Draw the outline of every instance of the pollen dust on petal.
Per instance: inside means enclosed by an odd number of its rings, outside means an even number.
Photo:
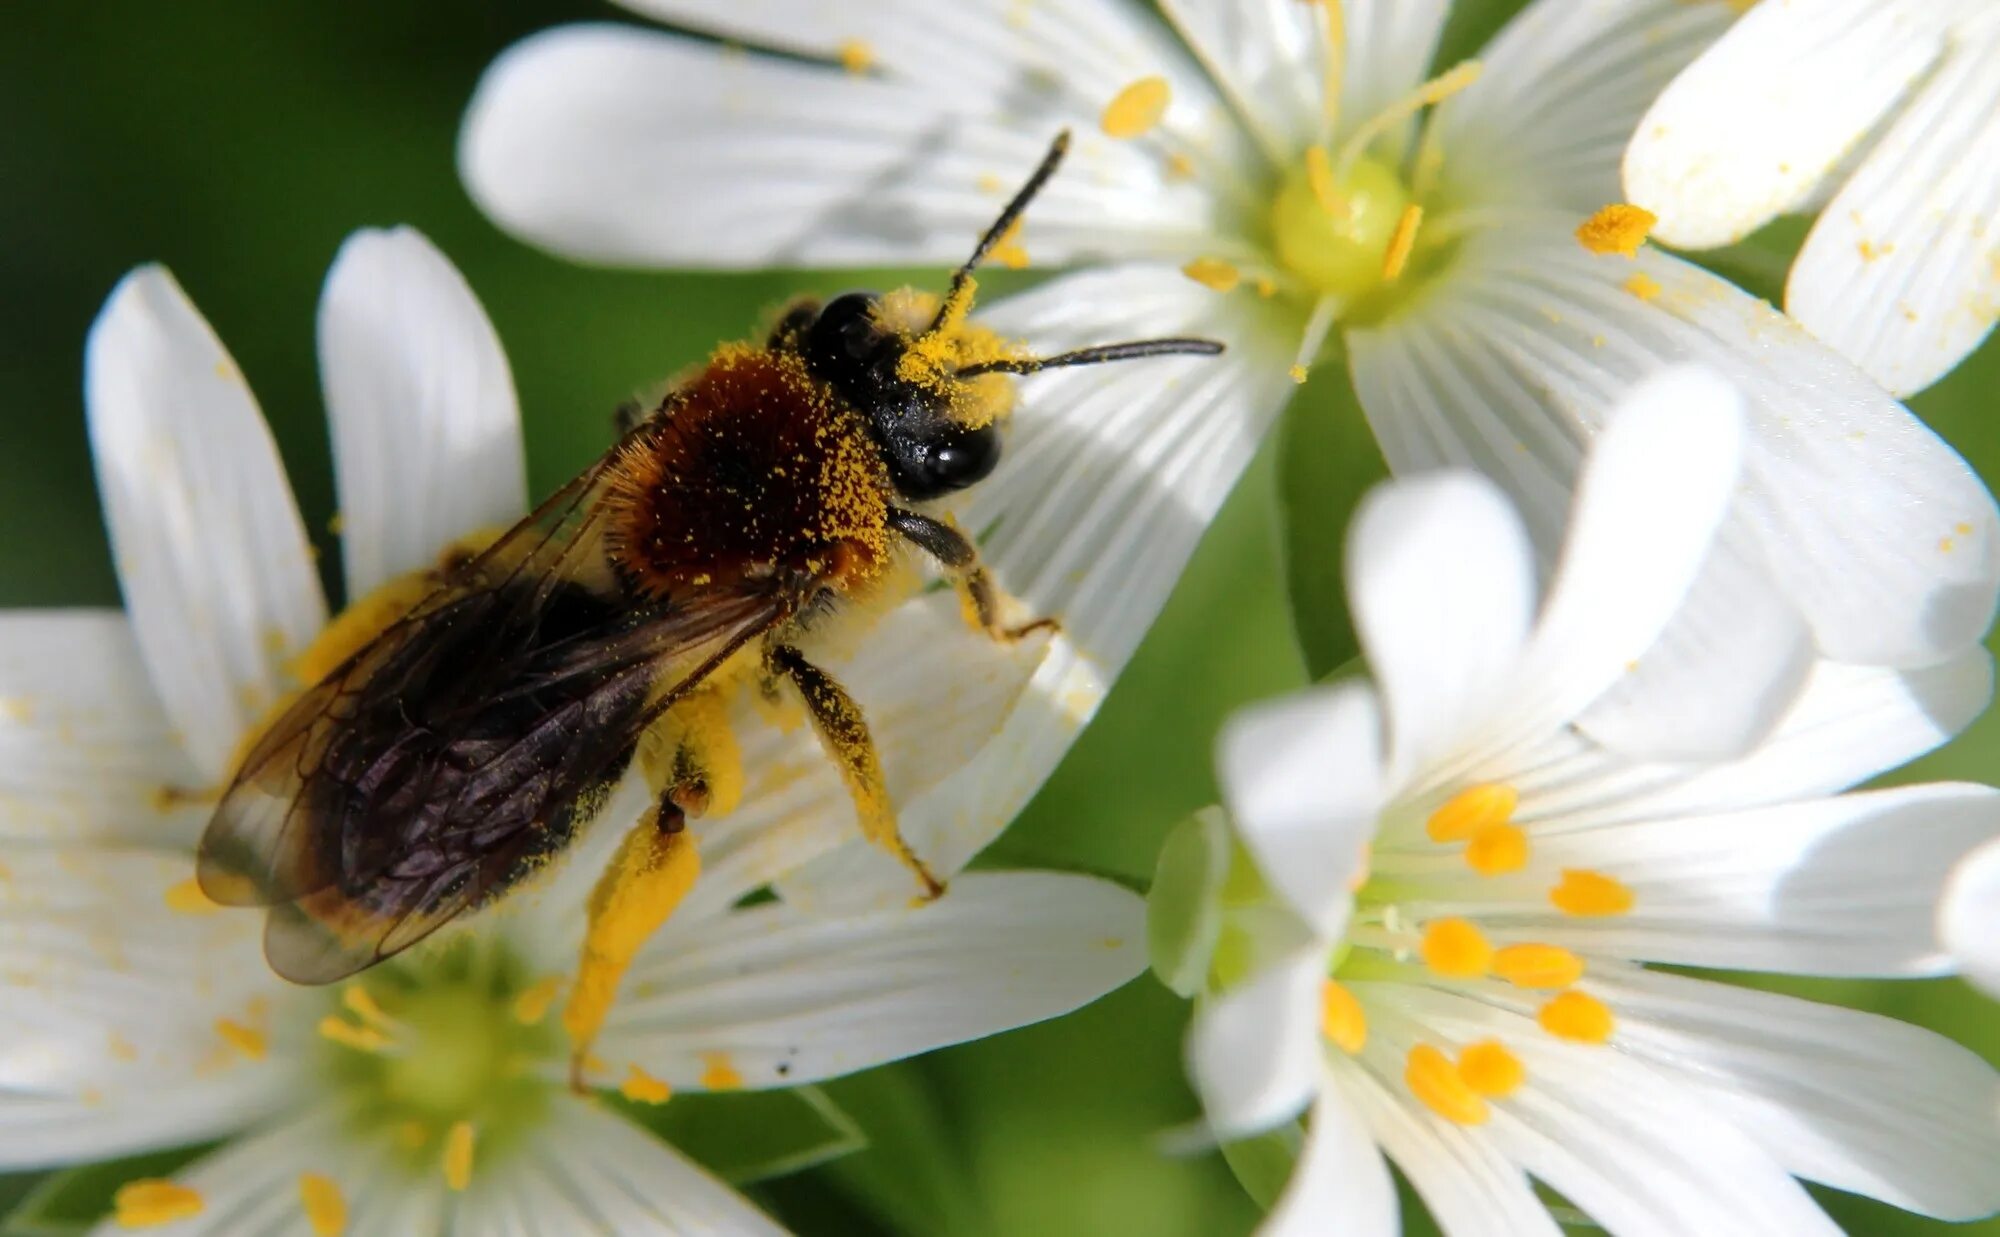
[[[628,1065],[628,1076],[620,1087],[621,1094],[630,1101],[657,1105],[665,1102],[671,1097],[672,1091],[668,1083],[652,1075],[634,1062]]]
[[[726,1052],[703,1053],[704,1071],[700,1080],[702,1087],[711,1090],[728,1090],[743,1087],[744,1079]]]
[[[1657,216],[1644,208],[1624,203],[1614,203],[1598,210],[1577,228],[1576,237],[1586,250],[1596,254],[1617,254],[1628,257],[1635,256],[1657,222]]]
[[[849,72],[855,74],[866,74],[877,62],[877,57],[872,47],[862,39],[851,38],[841,42],[837,49],[837,56],[842,66]]]
[[[1658,282],[1642,272],[1635,272],[1624,281],[1622,286],[1625,291],[1643,301],[1652,301],[1661,294],[1662,288]]]
[[[1100,127],[1105,134],[1115,139],[1126,140],[1140,137],[1159,124],[1171,100],[1171,88],[1166,78],[1156,75],[1140,78],[1121,89],[1104,108],[1100,118]]]

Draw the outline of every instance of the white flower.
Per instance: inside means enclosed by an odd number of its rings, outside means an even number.
[[[1478,61],[1423,84],[1450,4],[1443,0],[1166,0],[1161,7],[1194,55],[1128,0],[895,0],[836,6],[805,0],[626,0],[627,7],[728,40],[726,44],[607,24],[565,27],[527,39],[491,67],[466,117],[460,164],[475,198],[501,224],[537,243],[584,260],[699,267],[953,262],[1058,126],[1078,128],[1077,153],[1026,220],[1015,257],[1092,268],[1053,280],[995,315],[1007,329],[1032,334],[1045,318],[1092,318],[1100,335],[1210,332],[1231,342],[1232,357],[1189,380],[1230,389],[1190,417],[1120,417],[1130,450],[1196,453],[1208,466],[1177,522],[1076,548],[1077,565],[1138,552],[1176,566],[1282,396],[1269,379],[1293,357],[1310,363],[1337,332],[1374,434],[1398,474],[1453,464],[1484,472],[1510,493],[1544,562],[1558,544],[1579,458],[1619,391],[1664,363],[1699,359],[1748,393],[1751,427],[1737,512],[1687,614],[1624,688],[1583,721],[1602,741],[1690,756],[1739,750],[1772,726],[1803,682],[1814,652],[1857,664],[1931,665],[1973,644],[1989,624],[2000,573],[1994,503],[1964,462],[1859,371],[1729,283],[1662,252],[1593,253],[1578,243],[1578,225],[1617,197],[1618,158],[1653,94],[1727,26],[1729,5],[1668,0],[1539,0],[1508,25]],[[1711,684],[1702,718],[1653,708],[1647,698],[1698,672]],[[1637,242],[1644,229],[1628,212],[1591,234],[1598,247]],[[1130,592],[1128,611],[1149,618],[1165,586]],[[1037,602],[1036,582],[1007,582]],[[1421,127],[1413,115],[1447,95]]]
[[[1947,884],[1941,904],[1939,925],[1942,942],[1952,953],[1964,978],[2000,998],[2000,841],[1977,848],[1958,865]]]
[[[1490,483],[1458,473],[1389,483],[1366,501],[1351,534],[1348,589],[1375,683],[1347,682],[1251,709],[1232,721],[1218,746],[1227,807],[1274,900],[1225,912],[1209,965],[1221,988],[1197,1009],[1189,1065],[1213,1127],[1231,1139],[1312,1110],[1298,1164],[1269,1232],[1394,1233],[1396,1204],[1382,1156],[1395,1161],[1448,1233],[1555,1233],[1530,1175],[1616,1234],[1792,1234],[1836,1231],[1793,1178],[1813,1179],[1933,1215],[1964,1219],[2000,1208],[1997,1074],[1957,1044],[1889,1019],[1647,969],[1648,962],[1827,975],[1921,975],[1947,967],[1930,920],[1952,859],[2000,831],[2000,791],[1959,784],[1835,794],[1940,742],[1986,705],[1991,671],[1982,651],[1914,674],[1823,664],[1771,739],[1738,761],[1704,766],[1635,763],[1590,744],[1570,724],[1657,636],[1696,575],[1736,480],[1742,447],[1735,395],[1711,375],[1683,370],[1642,385],[1611,418],[1584,466],[1567,542],[1539,604],[1533,558],[1522,525]]]
[[[1659,235],[1671,244],[1705,248],[1734,242],[1781,214],[1824,207],[1790,273],[1785,305],[1805,326],[1900,396],[1920,391],[1948,373],[1988,335],[2000,313],[2000,8],[1989,0],[1789,0],[1759,5],[1674,81],[1646,114],[1625,157],[1625,178],[1632,200],[1659,213]]]
[[[120,284],[92,332],[86,365],[91,435],[129,611],[0,613],[0,978],[9,1018],[0,1036],[0,1167],[38,1167],[230,1138],[171,1182],[144,1182],[120,1193],[118,1223],[173,1223],[173,1233],[696,1232],[775,1230],[754,1207],[639,1127],[567,1090],[568,1050],[547,1012],[576,956],[597,861],[645,806],[636,783],[605,808],[606,823],[545,886],[510,899],[452,942],[398,958],[338,990],[281,983],[259,955],[260,917],[208,904],[194,883],[192,845],[242,736],[286,687],[284,666],[318,634],[326,615],[306,538],[270,437],[238,369],[168,273],[146,267]],[[779,902],[736,904],[852,828],[852,805],[808,736],[745,732],[748,804],[706,837],[703,879],[631,970],[597,1045],[602,1081],[654,1101],[671,1089],[795,1086],[1058,1014],[1121,984],[1140,967],[1138,899],[1103,881],[1053,874],[968,874],[938,904],[822,920]],[[521,451],[511,379],[494,333],[459,274],[420,235],[359,233],[335,262],[321,307],[320,348],[335,449],[351,591],[435,561],[442,547],[480,525],[514,520],[523,510]],[[868,705],[893,784],[917,794],[998,724],[1031,668],[1006,655],[980,663],[962,621],[921,604],[887,618],[889,647],[863,648],[838,671]],[[959,680],[910,677],[906,647],[966,636]]]

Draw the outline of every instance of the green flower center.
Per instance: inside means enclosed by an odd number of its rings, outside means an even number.
[[[1287,173],[1271,205],[1270,220],[1273,248],[1282,266],[1316,291],[1354,304],[1401,275],[1415,237],[1415,228],[1404,221],[1413,203],[1409,188],[1387,162],[1362,156],[1338,177],[1317,147]]]

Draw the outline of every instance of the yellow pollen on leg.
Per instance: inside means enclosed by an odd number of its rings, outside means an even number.
[[[266,1036],[258,1029],[228,1018],[218,1018],[213,1025],[218,1035],[239,1052],[253,1060],[263,1060],[267,1054],[268,1048]]]
[[[1437,1114],[1460,1125],[1480,1125],[1489,1118],[1487,1102],[1468,1084],[1452,1061],[1436,1046],[1420,1043],[1410,1050],[1406,1061],[1405,1082],[1416,1098]]]
[[[1400,278],[1414,249],[1417,235],[1423,216],[1423,207],[1412,202],[1404,208],[1385,252],[1382,271],[1383,280],[1392,282]]]
[[[588,904],[588,924],[577,976],[561,1018],[572,1043],[572,1079],[580,1085],[583,1060],[612,1006],[618,986],[640,948],[666,920],[691,889],[701,868],[691,830],[663,833],[650,817],[642,819],[627,835],[593,891]]]
[[[1367,1021],[1365,1011],[1350,989],[1334,980],[1326,979],[1321,984],[1321,1032],[1326,1039],[1350,1055],[1359,1053],[1365,1045],[1367,1037]]]
[[[298,1183],[302,1210],[315,1237],[341,1237],[347,1227],[348,1207],[339,1186],[332,1178],[319,1173],[307,1172],[300,1175]]]
[[[474,1161],[475,1129],[469,1121],[458,1121],[451,1126],[445,1137],[441,1165],[447,1186],[454,1192],[463,1192],[470,1184]]]
[[[1509,784],[1487,783],[1473,786],[1453,796],[1431,814],[1426,823],[1427,836],[1434,842],[1446,843],[1470,840],[1483,829],[1508,822],[1518,804],[1518,792]]]
[[[1609,1040],[1615,1028],[1615,1017],[1604,1003],[1582,992],[1572,990],[1560,994],[1541,1007],[1537,1015],[1537,1021],[1547,1033],[1563,1039],[1585,1043],[1600,1044]]]
[[[657,1105],[665,1102],[671,1097],[672,1091],[668,1083],[652,1075],[633,1062],[628,1067],[628,1076],[620,1087],[621,1094],[630,1101]]]
[[[1563,869],[1559,884],[1550,891],[1549,900],[1556,908],[1566,914],[1581,917],[1597,917],[1621,915],[1630,911],[1635,901],[1634,893],[1618,879],[1598,872],[1580,869]]]
[[[1427,924],[1418,950],[1424,962],[1435,973],[1445,978],[1470,979],[1483,977],[1489,972],[1494,956],[1493,947],[1480,930],[1468,920],[1453,917],[1435,920]]]
[[[1100,118],[1100,127],[1106,135],[1115,139],[1128,140],[1141,136],[1159,124],[1171,100],[1171,88],[1166,78],[1156,75],[1141,78],[1124,87],[1105,107]]]
[[[563,984],[563,977],[553,974],[538,981],[518,994],[512,1003],[511,1012],[514,1020],[525,1026],[539,1025],[546,1016]]]
[[[1524,830],[1511,824],[1497,823],[1484,826],[1473,835],[1464,854],[1465,862],[1481,876],[1493,876],[1516,872],[1526,866],[1529,856],[1529,842]]]
[[[1232,263],[1219,259],[1203,257],[1195,259],[1182,266],[1182,273],[1191,279],[1215,291],[1226,293],[1234,290],[1241,281],[1241,273]]]
[[[1644,208],[1628,204],[1617,203],[1602,207],[1577,228],[1576,237],[1585,249],[1595,254],[1616,254],[1634,258],[1657,221],[1657,216]]]
[[[1496,1040],[1485,1040],[1468,1045],[1461,1051],[1457,1065],[1458,1074],[1469,1089],[1483,1097],[1503,1098],[1517,1090],[1525,1082],[1526,1070],[1517,1057]]]
[[[116,1222],[122,1227],[135,1229],[164,1225],[199,1215],[205,1206],[202,1195],[193,1188],[160,1178],[142,1178],[125,1183],[115,1192],[113,1203]]]
[[[1558,989],[1570,986],[1581,978],[1585,969],[1583,961],[1568,949],[1544,944],[1527,943],[1506,946],[1495,952],[1492,972],[1515,986],[1533,989]]]

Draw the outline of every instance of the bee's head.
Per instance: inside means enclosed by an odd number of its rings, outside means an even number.
[[[884,315],[884,298],[874,292],[846,292],[827,302],[795,335],[796,345],[811,370],[865,416],[897,492],[910,501],[927,501],[968,487],[991,474],[1001,454],[1000,430],[990,419],[976,424],[961,413],[958,388],[973,379],[959,380],[951,375],[913,375],[906,358],[920,335],[893,325]]]

